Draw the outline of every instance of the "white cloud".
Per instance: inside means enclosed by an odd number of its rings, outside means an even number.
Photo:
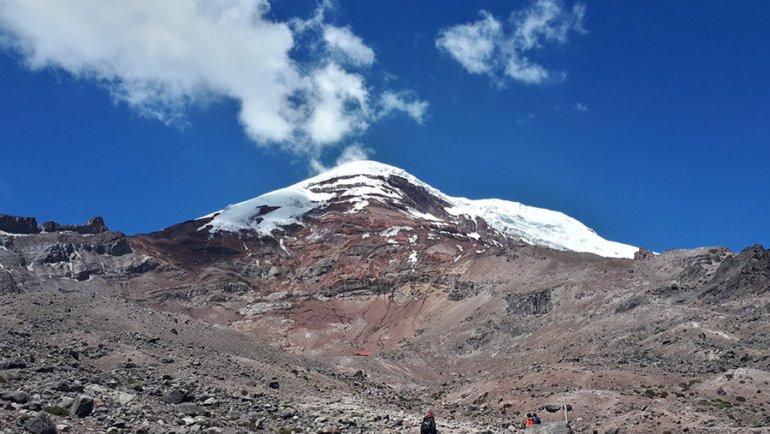
[[[576,3],[571,10],[565,8],[561,0],[534,0],[528,7],[512,13],[509,22],[510,31],[504,29],[503,23],[487,12],[482,10],[480,19],[471,23],[456,25],[441,31],[436,40],[436,46],[457,60],[469,73],[489,75],[493,80],[503,83],[507,78],[527,84],[538,84],[565,77],[563,73],[554,73],[543,66],[531,60],[527,54],[548,44],[563,44],[568,43],[570,32],[584,33],[583,22],[585,14],[585,5]]]
[[[364,160],[370,158],[372,151],[364,147],[360,144],[354,144],[345,148],[341,155],[337,159],[335,164],[340,165],[350,162]]]
[[[493,68],[495,47],[497,42],[503,38],[502,27],[499,21],[484,10],[480,11],[481,19],[473,23],[457,25],[444,30],[439,35],[436,41],[438,47],[448,52],[471,73],[479,74],[490,73]]]
[[[363,66],[374,63],[374,52],[348,28],[324,24],[324,13],[332,6],[329,1],[321,2],[314,17],[307,21],[280,22],[267,18],[269,0],[223,0],[212,2],[201,0],[56,0],[0,0],[0,44],[19,53],[30,70],[60,69],[79,79],[96,81],[110,92],[114,98],[147,116],[170,124],[184,119],[188,108],[219,99],[232,99],[240,104],[239,119],[247,135],[259,145],[280,147],[314,159],[326,148],[348,141],[365,130],[376,117],[369,107],[369,100],[379,100],[379,92],[369,87],[363,75],[347,71],[342,65]],[[301,62],[293,57],[299,43],[311,45],[312,58]],[[316,46],[324,46],[323,50],[312,50]]]
[[[363,77],[346,72],[336,64],[332,63],[312,74],[313,92],[310,98],[312,108],[307,127],[307,133],[313,142],[323,145],[337,142],[350,133],[367,128],[368,99],[369,95],[364,85]]]
[[[579,111],[582,112],[587,112],[589,111],[589,107],[585,104],[580,102],[576,102],[575,104],[574,102],[574,108]]]
[[[343,28],[330,25],[323,26],[323,37],[331,53],[342,62],[348,63],[354,66],[367,66],[373,64],[375,60],[375,55],[373,50],[369,47],[357,36],[348,28]]]
[[[378,117],[385,116],[395,111],[400,111],[406,113],[418,124],[422,124],[426,115],[429,106],[428,102],[418,99],[412,92],[399,92],[385,91],[380,98],[380,110]]]

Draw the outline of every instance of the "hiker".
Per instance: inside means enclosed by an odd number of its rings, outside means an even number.
[[[526,416],[525,422],[524,423],[524,427],[530,426],[535,424],[535,421],[531,413],[527,413]]]
[[[421,434],[437,434],[436,425],[434,415],[432,411],[428,411],[427,415],[423,419],[421,425]]]
[[[532,413],[532,417],[534,422],[534,424],[540,424],[542,423],[540,418],[539,417],[536,413]]]

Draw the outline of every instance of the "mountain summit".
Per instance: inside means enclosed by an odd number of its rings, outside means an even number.
[[[214,219],[200,227],[212,233],[252,231],[262,236],[279,236],[292,226],[303,225],[305,220],[319,217],[327,212],[358,213],[369,207],[375,206],[396,209],[405,216],[436,232],[444,231],[449,227],[458,227],[461,235],[476,239],[485,236],[493,243],[517,242],[565,251],[593,253],[604,257],[631,258],[639,248],[604,239],[582,223],[560,212],[527,206],[517,202],[495,199],[473,200],[449,196],[401,169],[373,161],[356,161],[339,166],[324,173],[295,184],[228,207],[205,217]]]

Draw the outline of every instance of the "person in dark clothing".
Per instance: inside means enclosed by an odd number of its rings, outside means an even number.
[[[438,434],[437,430],[434,415],[432,411],[429,411],[422,421],[421,426],[421,434]]]
[[[539,417],[536,413],[532,413],[532,417],[534,421],[534,424],[540,424],[542,423],[540,418]]]

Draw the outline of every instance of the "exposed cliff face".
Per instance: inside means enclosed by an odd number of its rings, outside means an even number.
[[[38,227],[36,219],[29,217],[22,217],[0,214],[0,231],[13,234],[30,234],[37,233],[40,231]]]
[[[0,274],[5,274],[0,284],[0,290],[7,291],[19,286],[29,288],[41,285],[41,281],[54,282],[59,279],[83,281],[98,275],[109,277],[116,277],[126,274],[130,268],[148,259],[131,255],[132,251],[128,240],[123,233],[107,231],[102,220],[99,231],[84,230],[79,232],[69,230],[76,226],[68,226],[68,230],[27,233],[0,233]],[[96,228],[90,224],[82,227]]]

